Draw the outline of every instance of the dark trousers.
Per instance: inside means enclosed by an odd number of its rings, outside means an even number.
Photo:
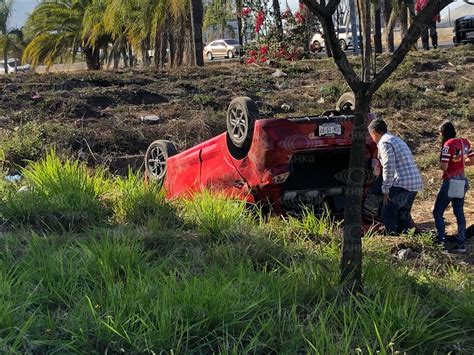
[[[438,40],[436,28],[436,21],[431,21],[428,25],[424,27],[423,31],[421,36],[423,49],[428,50],[429,48],[429,37],[431,37],[432,44],[433,48],[437,48],[438,44]]]
[[[392,187],[389,192],[390,201],[382,207],[382,217],[387,233],[392,235],[395,234],[407,232],[412,226],[411,211],[417,192],[409,191],[400,187]]]
[[[435,203],[433,213],[437,230],[438,242],[441,243],[445,242],[446,235],[445,228],[444,213],[450,202],[452,204],[453,212],[456,218],[458,230],[457,236],[458,248],[465,248],[466,222],[464,212],[464,198],[452,198],[448,197],[449,180],[444,180],[440,190],[439,191]]]

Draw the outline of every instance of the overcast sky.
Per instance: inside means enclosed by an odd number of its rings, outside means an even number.
[[[41,0],[13,0],[15,1],[12,18],[11,17],[9,28],[18,28],[23,26],[28,15]],[[289,5],[293,10],[297,8],[298,4],[298,0],[288,0]],[[285,1],[279,0],[282,4],[282,10],[285,5]],[[451,4],[450,7],[457,6],[457,4]],[[446,10],[441,14],[444,15],[444,14]]]

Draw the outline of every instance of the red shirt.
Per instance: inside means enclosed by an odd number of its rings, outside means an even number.
[[[441,162],[448,163],[448,167],[443,175],[443,179],[447,180],[453,177],[463,175],[465,166],[465,162],[466,157],[472,158],[474,155],[470,142],[466,139],[458,138],[454,138],[445,142],[442,148],[441,157]]]
[[[426,7],[429,1],[430,0],[416,0],[416,12],[419,13]],[[433,22],[438,21],[439,23],[440,19],[440,15],[438,14],[434,16],[433,16],[432,20]]]

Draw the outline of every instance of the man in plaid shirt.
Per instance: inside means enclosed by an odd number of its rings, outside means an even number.
[[[411,209],[417,193],[423,189],[423,184],[421,175],[416,165],[411,151],[404,141],[388,132],[386,123],[381,119],[376,119],[369,124],[368,130],[378,149],[380,162],[382,167],[382,173],[383,181],[382,186],[383,200],[382,219],[389,234],[403,233],[412,227]]]

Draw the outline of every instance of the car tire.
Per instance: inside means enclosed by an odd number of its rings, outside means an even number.
[[[152,181],[159,182],[163,180],[166,175],[166,162],[168,159],[170,157],[177,154],[177,150],[175,146],[171,141],[163,140],[156,140],[150,144],[146,152],[144,161],[145,165],[145,173],[148,179]]]
[[[355,107],[355,95],[351,92],[346,92],[339,98],[336,104],[336,110],[342,112],[349,112],[354,111]]]
[[[213,60],[213,56],[212,52],[208,52],[207,55],[208,60],[211,61]]]
[[[247,149],[250,147],[253,136],[255,122],[259,117],[259,112],[256,103],[248,97],[237,97],[231,101],[227,111],[226,123],[227,127],[227,135],[230,141],[235,147]]]
[[[313,40],[312,47],[314,52],[318,53],[322,51],[321,43],[317,40],[315,40],[314,42]]]
[[[230,59],[233,59],[234,58],[234,54],[232,50],[229,50],[227,53],[227,57]]]
[[[348,47],[345,40],[344,39],[340,39],[339,41],[339,45],[342,50],[345,51]]]

